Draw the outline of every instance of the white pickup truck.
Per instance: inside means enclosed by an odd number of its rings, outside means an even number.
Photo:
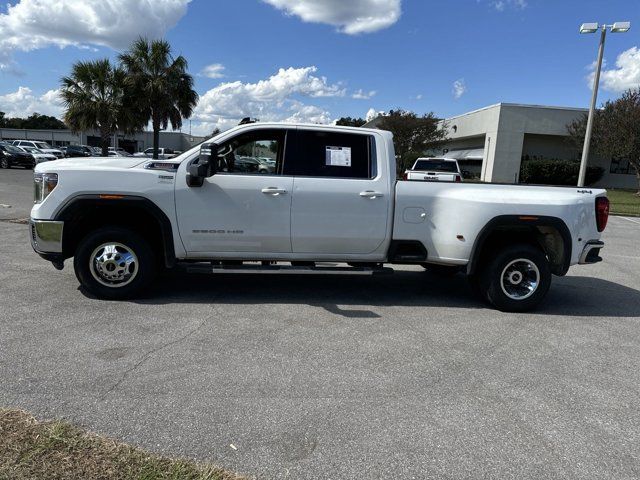
[[[462,175],[457,160],[449,158],[430,158],[418,158],[415,162],[411,169],[406,170],[403,176],[403,180],[434,181],[462,182]]]
[[[31,212],[30,231],[33,249],[60,270],[66,258],[74,257],[74,271],[85,290],[103,299],[130,298],[151,284],[158,270],[180,267],[199,272],[222,273],[372,274],[393,271],[384,264],[416,264],[439,273],[466,272],[475,290],[494,306],[505,311],[525,311],[537,305],[548,291],[552,275],[564,275],[571,265],[597,262],[603,243],[599,239],[608,219],[608,202],[603,189],[396,181],[394,147],[391,132],[364,128],[258,123],[238,126],[171,160],[120,158],[67,159],[39,164],[35,170],[35,204]],[[246,156],[268,156],[277,162],[272,173],[248,172],[235,162]]]

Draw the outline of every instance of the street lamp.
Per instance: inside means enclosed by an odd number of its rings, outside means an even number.
[[[590,144],[599,83],[605,42],[607,29],[610,29],[612,33],[624,33],[628,31],[631,26],[630,22],[616,22],[612,25],[593,23],[585,23],[580,26],[580,34],[596,33],[601,28],[601,34],[593,86],[592,97],[588,118],[578,181],[578,186],[583,188],[585,181]]]

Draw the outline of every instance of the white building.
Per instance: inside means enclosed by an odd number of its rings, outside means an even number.
[[[446,119],[443,123],[448,131],[448,140],[442,143],[433,153],[458,159],[462,169],[476,174],[482,181],[510,183],[518,182],[521,162],[526,159],[548,159],[579,160],[581,153],[567,141],[567,124],[587,113],[586,109],[503,103],[500,103]],[[590,154],[589,166],[601,166],[604,170],[604,175],[596,185],[611,188],[638,188],[634,169],[625,161],[613,161]],[[374,119],[369,125],[376,123]]]

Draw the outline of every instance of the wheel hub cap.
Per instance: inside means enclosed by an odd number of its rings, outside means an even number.
[[[530,260],[522,258],[511,261],[502,271],[501,280],[501,287],[503,292],[510,298],[514,300],[523,300],[533,295],[537,289],[540,283],[540,273],[538,267]]]
[[[128,284],[137,276],[138,270],[138,260],[134,252],[128,246],[118,243],[112,242],[103,244],[96,248],[93,252],[90,258],[90,270],[94,278],[100,283],[106,286],[113,287],[121,287]]]

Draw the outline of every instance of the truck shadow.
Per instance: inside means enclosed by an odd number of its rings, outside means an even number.
[[[136,303],[157,305],[177,303],[258,304],[300,304],[316,306],[334,314],[350,318],[380,318],[376,312],[365,308],[369,305],[373,307],[444,307],[470,309],[490,308],[474,296],[464,274],[445,279],[423,271],[397,271],[394,275],[370,277],[303,276],[297,275],[197,275],[175,274],[164,276],[145,298],[138,299]],[[633,317],[640,316],[640,291],[612,282],[596,278],[567,276],[560,278],[554,277],[551,289],[540,307],[530,314],[539,315]]]

